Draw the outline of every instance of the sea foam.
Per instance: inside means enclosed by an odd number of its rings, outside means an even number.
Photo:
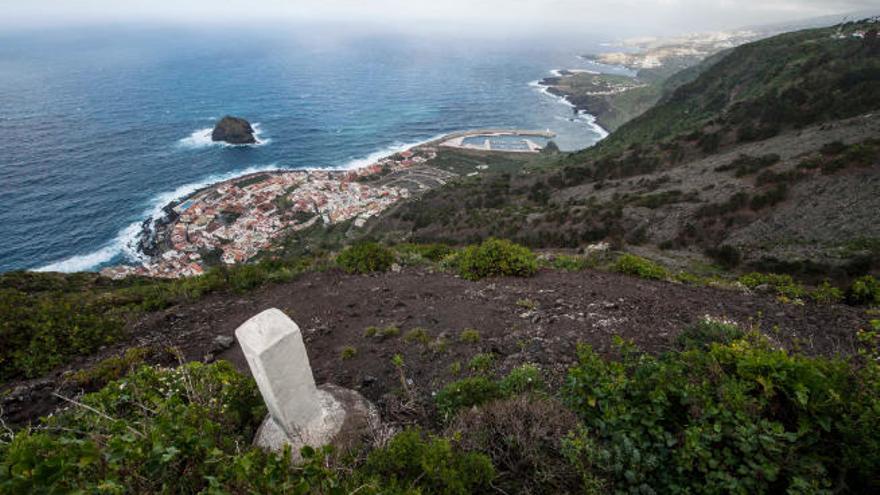
[[[212,184],[259,172],[284,170],[276,165],[272,165],[249,167],[245,169],[221,174],[214,174],[198,181],[182,185],[173,190],[160,193],[149,200],[148,205],[138,221],[134,221],[119,231],[115,237],[105,245],[92,252],[71,257],[45,265],[34,270],[41,272],[71,272],[95,270],[121,257],[120,262],[135,263],[144,263],[148,258],[138,250],[138,244],[141,238],[143,224],[146,219],[151,224],[165,216],[163,208],[170,203],[176,201]]]

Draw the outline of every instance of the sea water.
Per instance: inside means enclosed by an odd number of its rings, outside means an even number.
[[[0,272],[17,269],[68,271],[96,270],[106,265],[138,261],[136,242],[142,221],[160,213],[162,206],[209,183],[260,170],[310,168],[345,168],[367,164],[385,155],[453,131],[483,128],[549,129],[557,133],[556,143],[565,151],[588,147],[605,135],[590,119],[542,92],[534,83],[559,68],[582,68],[587,63],[576,56],[591,46],[561,46],[534,40],[478,43],[398,35],[363,35],[337,39],[283,31],[200,32],[166,29],[116,29],[0,34]],[[225,114],[244,117],[256,125],[258,144],[250,146],[230,146],[210,142],[210,127]]]

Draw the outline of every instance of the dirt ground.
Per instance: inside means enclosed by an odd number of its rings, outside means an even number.
[[[868,322],[864,310],[843,305],[821,306],[809,302],[802,306],[779,303],[770,295],[646,280],[600,271],[566,272],[543,270],[534,278],[502,278],[473,282],[421,268],[405,268],[401,272],[369,276],[348,275],[336,270],[306,274],[293,282],[268,286],[244,295],[214,294],[192,303],[145,315],[130,323],[125,340],[40,380],[11,384],[19,389],[3,399],[4,414],[11,424],[24,424],[52,411],[60,401],[52,395],[66,370],[82,368],[134,345],[174,346],[189,360],[226,359],[245,373],[248,367],[236,342],[218,343],[218,336],[232,336],[239,325],[262,310],[275,307],[289,315],[302,329],[317,383],[329,382],[358,390],[379,405],[385,415],[395,415],[394,396],[401,387],[401,376],[390,360],[397,353],[404,357],[407,385],[428,405],[430,396],[449,381],[468,375],[468,361],[477,353],[492,353],[499,375],[526,361],[537,364],[551,382],[560,383],[567,368],[574,363],[577,343],[588,343],[601,353],[612,354],[614,335],[633,340],[640,349],[656,354],[673,348],[673,338],[685,327],[705,315],[723,317],[757,327],[781,345],[809,354],[830,355],[853,353],[856,331]],[[400,329],[399,336],[365,337],[365,331],[369,326],[386,327],[392,325]],[[423,328],[431,341],[426,344],[404,338],[413,328]],[[480,342],[461,342],[458,335],[466,328],[479,331]],[[341,352],[349,346],[357,350],[355,356],[345,359]],[[460,363],[461,373],[455,374],[456,362]],[[67,395],[79,391],[61,389]]]

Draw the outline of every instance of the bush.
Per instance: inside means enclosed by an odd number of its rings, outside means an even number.
[[[123,332],[123,321],[119,316],[80,294],[54,292],[33,294],[13,289],[0,289],[0,382],[14,378],[39,376],[64,363],[74,356],[92,353],[100,347],[116,340]]]
[[[219,362],[208,366],[195,363],[171,371],[146,367],[117,382],[113,382],[99,392],[85,396],[81,402],[103,414],[96,414],[85,408],[75,407],[55,417],[45,420],[46,431],[23,431],[17,434],[0,461],[0,493],[130,492],[139,493],[192,493],[207,489],[212,477],[234,486],[232,466],[238,463],[240,446],[247,445],[266,411],[254,382],[236,372],[228,363]],[[272,461],[254,452],[259,464]]]
[[[803,298],[806,294],[806,289],[800,284],[796,282],[790,275],[782,274],[752,272],[742,276],[737,280],[749,289],[754,289],[760,286],[766,286],[776,291],[778,295],[788,298]]]
[[[745,334],[735,322],[710,317],[706,316],[695,324],[688,327],[676,338],[676,342],[681,349],[708,349],[712,343],[729,344],[737,339],[741,339]]]
[[[839,360],[798,356],[772,348],[765,339],[750,335],[750,339],[653,357],[624,348],[622,361],[607,362],[587,347],[579,348],[579,364],[569,371],[564,397],[585,423],[589,437],[594,440],[593,465],[609,478],[616,493],[653,493],[655,489],[667,493],[831,493],[834,487],[846,486],[853,493],[870,493],[876,486],[876,474],[880,461],[880,430],[872,426],[880,420],[880,366],[871,359],[854,366]]]
[[[383,488],[381,493],[464,495],[475,493],[491,493],[490,484],[496,475],[490,459],[481,453],[463,452],[453,446],[449,440],[430,436],[426,441],[420,431],[409,429],[395,436],[385,448],[370,452],[361,474],[378,481]]]
[[[43,429],[18,431],[7,443],[0,434],[0,493],[197,493],[334,494],[338,493],[385,494],[462,494],[487,492],[495,475],[489,457],[456,449],[448,439],[425,437],[411,429],[392,438],[385,447],[372,451],[363,465],[343,464],[343,458],[333,458],[330,447],[317,450],[307,446],[301,450],[302,462],[293,466],[289,449],[279,455],[249,446],[255,431],[267,412],[253,380],[236,372],[229,363],[219,362],[209,365],[189,364],[176,369],[144,368],[80,400],[91,409],[76,406],[55,417],[44,419]]]
[[[822,282],[810,295],[818,304],[833,304],[841,302],[845,296],[839,288],[832,286],[828,280]]]
[[[537,258],[529,249],[506,240],[492,238],[485,241],[481,245],[467,247],[458,258],[458,264],[459,274],[464,278],[470,280],[478,280],[486,277],[501,276],[532,276],[537,270]]]
[[[95,389],[103,386],[111,381],[119,379],[143,365],[155,351],[147,347],[134,347],[126,350],[123,355],[109,357],[99,362],[90,368],[77,371],[68,378],[82,388]]]
[[[580,493],[581,475],[573,464],[567,460],[564,450],[564,442],[567,434],[578,426],[578,421],[576,416],[554,398],[521,395],[517,397],[495,401],[478,408],[462,411],[446,431],[447,436],[461,439],[461,447],[466,451],[486,453],[490,456],[493,464],[500,472],[498,485],[504,493]]]
[[[495,363],[495,358],[494,354],[488,353],[481,353],[474,356],[468,363],[468,368],[472,371],[478,373],[488,373],[493,367]]]
[[[342,269],[349,273],[365,274],[375,272],[383,272],[388,270],[394,262],[394,255],[392,251],[385,247],[377,243],[371,242],[361,242],[353,245],[342,251],[337,258],[336,262]]]
[[[530,364],[524,364],[512,370],[506,377],[501,380],[499,384],[501,391],[504,396],[510,396],[522,394],[528,392],[537,392],[542,391],[545,387],[540,371],[537,366]]]
[[[847,291],[847,301],[851,304],[880,304],[880,281],[870,275],[866,275],[855,280]]]
[[[631,254],[623,254],[618,258],[614,267],[615,271],[626,274],[637,276],[641,278],[661,280],[670,276],[665,268],[647,259]]]
[[[482,404],[501,397],[501,390],[499,385],[486,377],[471,377],[450,383],[438,392],[435,398],[435,403],[439,412],[446,418],[451,418],[458,410]]]

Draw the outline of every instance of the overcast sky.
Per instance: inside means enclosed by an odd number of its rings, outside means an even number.
[[[0,29],[91,24],[152,23],[204,26],[216,23],[309,22],[329,21],[360,25],[366,28],[495,32],[516,31],[525,33],[578,27],[588,29],[642,31],[649,34],[701,30],[793,20],[874,8],[878,8],[878,0],[311,0],[0,0]]]

